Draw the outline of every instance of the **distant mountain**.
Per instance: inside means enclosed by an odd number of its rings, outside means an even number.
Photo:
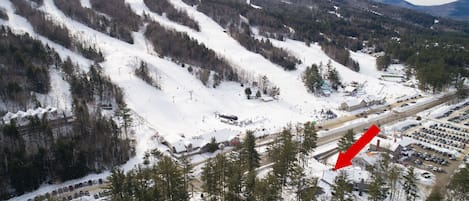
[[[459,0],[454,2],[448,3],[441,5],[437,5],[446,1],[431,1],[433,2],[432,6],[422,6],[425,5],[430,5],[421,2],[420,0],[413,0],[409,1],[401,0],[375,0],[375,1],[404,7],[419,11],[428,13],[435,16],[449,17],[450,18],[460,20],[469,21],[469,0]]]

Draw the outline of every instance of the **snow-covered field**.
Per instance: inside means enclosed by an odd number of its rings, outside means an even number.
[[[344,94],[336,93],[328,97],[317,97],[307,91],[302,81],[302,73],[307,66],[320,63],[327,64],[330,59],[317,44],[307,46],[302,42],[287,39],[286,41],[271,40],[274,45],[286,49],[303,61],[296,71],[285,71],[258,54],[248,51],[232,38],[213,20],[179,0],[169,0],[179,9],[184,10],[200,24],[201,31],[197,32],[189,28],[170,21],[166,18],[153,13],[144,5],[143,0],[126,0],[137,14],[147,13],[152,18],[164,26],[187,34],[225,58],[236,67],[250,73],[255,77],[265,75],[276,86],[280,88],[279,100],[268,102],[257,100],[247,100],[239,83],[225,82],[215,89],[206,87],[185,69],[167,59],[158,57],[144,37],[143,30],[134,34],[135,45],[126,43],[94,30],[65,16],[54,4],[52,0],[44,0],[44,5],[39,8],[55,21],[67,27],[73,35],[98,47],[105,55],[106,61],[101,64],[111,80],[124,90],[126,102],[137,120],[135,127],[137,143],[137,156],[129,161],[123,168],[129,169],[142,162],[142,157],[146,151],[156,148],[165,149],[151,138],[156,132],[171,143],[202,140],[208,141],[212,137],[222,140],[235,136],[248,130],[265,129],[263,133],[273,133],[280,130],[289,123],[293,123],[319,120],[318,113],[324,109],[333,109],[339,116],[349,114],[337,109],[344,99]],[[375,62],[376,58],[363,53],[352,53],[352,57],[361,64],[361,72],[355,72],[333,61],[332,65],[337,69],[344,83],[358,82],[364,85],[363,91],[365,95],[383,96],[390,100],[410,94],[414,94],[416,90],[394,82],[382,81],[378,79],[382,73],[376,70]],[[92,62],[73,52],[62,47],[35,33],[29,23],[22,17],[15,14],[13,6],[8,0],[0,0],[0,5],[6,9],[10,20],[0,22],[20,33],[26,32],[54,48],[62,58],[71,57],[73,61],[79,65],[81,70],[87,71]],[[71,108],[70,94],[67,90],[68,84],[63,81],[59,72],[52,71],[51,76],[52,86],[51,95],[39,98],[46,103],[66,110]],[[139,60],[149,63],[149,70],[158,75],[163,90],[158,90],[136,77],[133,73]],[[223,123],[216,117],[216,113],[236,115],[243,121],[251,121],[254,123],[241,126],[236,126]],[[28,194],[13,200],[23,200],[31,196],[50,191],[58,186],[48,185],[34,193]],[[106,172],[99,175],[91,175],[79,180],[65,182],[65,185],[91,178],[106,177],[110,172]],[[90,7],[89,0],[80,0],[83,6]],[[193,161],[199,161],[211,156],[197,156]]]

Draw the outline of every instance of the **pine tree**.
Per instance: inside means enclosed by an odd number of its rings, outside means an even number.
[[[321,74],[319,72],[318,66],[315,64],[314,63],[311,67],[307,67],[303,74],[303,81],[305,85],[308,89],[311,92],[315,93],[316,91],[316,90],[320,89],[322,82],[323,82]]]
[[[338,147],[339,151],[343,152],[347,151],[350,146],[355,142],[353,130],[348,130],[346,134],[338,141]]]
[[[250,172],[254,171],[255,169],[259,167],[260,163],[260,156],[256,149],[256,139],[252,131],[247,131],[241,150],[241,159],[245,165],[246,167],[245,169]]]
[[[332,201],[351,201],[351,198],[349,198],[349,193],[350,195],[352,191],[352,187],[349,183],[347,179],[347,174],[343,171],[341,171],[337,177],[335,179],[334,184],[332,187]]]
[[[441,196],[439,189],[441,189],[437,186],[435,186],[433,190],[429,196],[430,197],[427,197],[426,201],[443,201],[443,199],[442,194]]]
[[[269,173],[265,178],[260,180],[256,181],[255,191],[255,196],[256,200],[263,201],[276,201],[281,199],[280,193],[281,187],[281,183],[280,185],[279,181],[275,175],[271,173]]]
[[[456,173],[454,174],[450,183],[448,187],[448,192],[446,196],[448,200],[462,201],[466,201],[469,196],[469,168],[467,167],[461,169]]]
[[[203,187],[205,193],[206,191],[208,195],[208,199],[211,201],[213,200],[213,201],[217,200],[216,197],[218,190],[218,184],[216,178],[214,166],[215,166],[215,163],[213,159],[211,159],[206,162],[204,167],[202,169],[202,173],[201,177],[203,182]]]
[[[281,185],[284,186],[287,184],[287,178],[289,174],[294,167],[297,160],[296,156],[297,154],[297,146],[294,142],[292,138],[291,128],[285,128],[282,132],[279,139],[277,143],[273,145],[270,149],[269,154],[270,159],[274,162],[273,168],[273,172],[275,176],[279,179]]]
[[[243,162],[240,158],[240,154],[236,152],[232,152],[229,157],[229,162],[227,165],[227,173],[226,178],[227,176],[226,187],[227,189],[225,199],[231,201],[238,201],[242,200],[243,187],[244,179],[243,177],[245,172],[243,168],[239,168],[243,166]]]
[[[303,182],[302,188],[300,189],[299,194],[300,201],[316,201],[317,199],[317,194],[319,190],[320,187],[318,187],[318,180],[317,178],[313,178],[311,179],[304,179]]]
[[[170,158],[164,155],[157,164],[157,168],[155,169],[156,173],[157,181],[162,193],[161,194],[163,200],[174,201],[181,201],[188,200],[188,195],[184,185],[184,175],[179,166]]]
[[[400,177],[400,171],[396,168],[398,167],[392,166],[389,172],[389,174],[390,190],[390,200],[393,200],[396,193],[398,181]]]
[[[383,178],[378,173],[374,173],[372,176],[373,179],[369,186],[369,200],[374,201],[382,201],[386,199],[388,190],[385,185],[385,182]]]
[[[181,162],[182,170],[184,177],[184,188],[192,193],[193,193],[193,186],[192,181],[194,178],[193,173],[193,169],[191,161],[188,158],[184,153],[181,158]]]
[[[121,125],[124,129],[125,134],[127,139],[128,139],[128,128],[132,126],[133,120],[131,115],[131,111],[127,106],[125,103],[122,103],[119,107],[115,114],[121,121],[122,122]]]
[[[250,97],[252,93],[251,89],[249,87],[245,89],[245,93],[247,97],[247,99],[250,99]]]
[[[407,172],[405,176],[403,177],[404,181],[403,187],[406,194],[406,199],[409,201],[415,201],[417,197],[418,198],[416,181],[417,179],[415,175],[414,168],[412,167],[410,167]]]
[[[305,156],[309,155],[310,153],[314,151],[314,150],[317,146],[317,138],[318,140],[317,133],[315,127],[316,126],[312,123],[305,123],[302,132],[303,136],[301,137],[303,138],[302,141],[301,145],[300,152],[303,156]],[[303,161],[304,160],[306,159],[303,157]]]
[[[130,196],[125,193],[125,186],[126,176],[122,170],[116,169],[118,170],[113,170],[111,171],[111,175],[109,178],[110,184],[109,189],[111,193],[112,200],[120,201],[124,201],[128,199]]]
[[[239,167],[243,167],[242,169],[248,173],[244,177],[244,183],[245,187],[244,192],[245,197],[252,200],[253,198],[253,193],[256,183],[256,173],[255,169],[260,166],[260,156],[256,149],[256,139],[252,131],[247,131],[243,144],[241,145],[240,156],[240,161],[241,163]]]

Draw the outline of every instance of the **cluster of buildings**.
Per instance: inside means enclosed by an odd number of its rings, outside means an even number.
[[[348,112],[353,111],[361,109],[368,107],[376,106],[377,105],[381,105],[386,103],[385,97],[383,97],[370,95],[360,99],[358,98],[351,98],[347,100],[340,105],[340,108],[341,110],[350,111]]]
[[[61,119],[69,117],[73,116],[72,115],[64,113],[65,112],[59,112],[56,108],[50,107],[38,107],[40,108],[33,109],[29,109],[26,111],[19,111],[15,113],[9,112],[7,113],[0,119],[2,124],[9,124],[13,121],[15,122],[17,126],[23,126],[28,125],[31,119],[32,118],[36,117],[40,119],[47,118],[47,120],[54,120]]]

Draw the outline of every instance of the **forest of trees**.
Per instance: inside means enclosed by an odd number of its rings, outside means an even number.
[[[330,58],[339,63],[351,69],[356,72],[360,72],[360,68],[359,64],[350,57],[350,53],[348,49],[332,44],[324,44],[323,46],[322,44],[322,49]]]
[[[125,4],[125,0],[115,0],[111,1],[105,0],[90,0],[92,7],[99,12],[101,12],[111,17],[110,28],[109,32],[110,36],[118,38],[129,43],[133,44],[133,40],[132,31],[137,32],[143,23],[139,16],[133,12],[129,5]]]
[[[273,46],[269,40],[261,40],[254,38],[250,28],[250,26],[256,26],[262,35],[283,40],[285,35],[289,34],[289,29],[286,28],[274,18],[264,14],[262,10],[252,8],[243,1],[237,0],[226,0],[220,1],[209,0],[205,1],[201,1],[197,8],[200,11],[209,16],[227,30],[228,30],[232,37],[238,41],[243,46],[250,51],[260,54],[274,63],[277,64],[286,70],[296,70],[296,64],[301,62],[284,49]],[[240,14],[248,18],[249,22],[246,22],[241,19]],[[283,34],[278,34],[278,32],[269,33],[272,30],[282,30]]]
[[[287,25],[295,30],[293,38],[307,43],[318,42],[329,56],[338,62],[358,71],[358,65],[348,58],[348,50],[356,51],[362,49],[365,41],[368,47],[373,48],[376,52],[385,51],[385,57],[379,59],[378,67],[384,69],[393,60],[406,64],[413,69],[423,89],[436,92],[455,84],[454,79],[460,74],[468,76],[467,70],[469,54],[469,44],[467,24],[444,19],[445,23],[433,24],[434,17],[408,10],[395,8],[390,6],[369,4],[356,4],[345,1],[338,11],[342,17],[332,17],[328,11],[335,10],[333,2],[322,0],[314,1],[294,0],[292,4],[286,4],[278,0],[252,0],[251,3],[262,6],[265,14],[276,18],[283,24]],[[381,16],[370,13],[367,9],[375,9],[386,15]],[[330,42],[335,44],[332,48]],[[399,30],[398,34],[393,30]]]
[[[144,0],[145,5],[153,12],[157,13],[157,14],[161,15],[165,14],[165,16],[169,19],[173,21],[189,27],[197,31],[200,31],[200,28],[198,22],[197,22],[188,16],[188,14],[184,11],[178,10],[167,0]]]
[[[320,75],[319,67],[315,64],[314,63],[311,67],[307,67],[303,74],[303,76],[302,78],[305,85],[310,92],[315,93],[320,89],[321,85],[323,82],[323,78],[321,74]]]
[[[5,198],[11,195],[6,189],[14,189],[14,194],[19,194],[36,189],[39,185],[45,182],[69,180],[83,176],[91,172],[98,172],[123,163],[127,161],[133,153],[129,138],[124,134],[131,121],[124,104],[122,91],[100,72],[100,67],[91,67],[88,74],[81,73],[69,58],[64,63],[54,50],[27,35],[14,35],[8,27],[0,26],[0,78],[1,98],[11,112],[39,107],[42,104],[35,99],[35,93],[48,94],[50,87],[49,74],[50,68],[63,72],[65,80],[70,83],[73,100],[72,109],[74,120],[70,122],[65,120],[52,124],[46,118],[30,117],[28,125],[17,125],[15,121],[0,126],[0,157],[2,161],[0,168],[0,198]],[[122,105],[116,111],[126,111],[118,113],[126,119],[127,124],[119,125],[108,116],[102,116],[99,108],[101,103],[111,103],[115,105]],[[7,111],[0,111],[1,115]]]
[[[157,163],[149,167],[139,167],[126,173],[120,170],[113,170],[110,179],[111,184],[109,188],[112,195],[112,200],[117,201],[151,201],[155,200],[176,201],[184,201],[189,199],[188,189],[186,185],[189,181],[184,180],[189,173],[184,171],[192,169],[190,168],[186,169],[171,158],[167,156],[157,155],[153,155],[158,161]]]
[[[26,110],[30,106],[32,97],[31,92],[44,94],[48,93],[50,88],[49,67],[56,65],[61,61],[56,52],[47,46],[43,46],[41,42],[33,39],[28,35],[14,35],[8,27],[2,26],[0,28],[0,67],[0,93],[0,97],[3,103],[7,104],[7,107]],[[7,111],[0,111],[0,114],[4,114]]]
[[[146,62],[142,61],[141,61],[139,66],[134,70],[135,75],[144,81],[148,84],[155,87],[159,89],[161,89],[161,86],[157,79],[153,78],[150,74],[148,70],[148,65]]]
[[[287,187],[293,189],[299,200],[316,200],[317,196],[321,190],[317,185],[317,179],[305,177],[304,168],[307,156],[316,148],[317,135],[313,124],[306,123],[303,128],[298,127],[296,132],[300,133],[301,142],[296,142],[293,137],[291,128],[287,128],[282,132],[281,136],[270,149],[271,160],[274,164],[272,172],[263,178],[257,178],[257,169],[261,164],[260,154],[256,151],[256,139],[253,133],[248,130],[241,144],[228,154],[220,154],[206,162],[202,170],[201,176],[204,199],[212,201],[221,200],[241,201],[246,200],[280,200],[282,191]],[[133,170],[126,174],[120,171],[114,171],[110,178],[111,184],[110,188],[113,200],[176,200],[180,201],[188,200],[192,190],[192,167],[188,159],[184,156],[176,162],[158,152],[147,153],[145,166]],[[152,165],[149,158],[155,158],[156,164]]]
[[[12,0],[11,2],[15,5],[16,13],[26,18],[30,23],[36,32],[41,35],[49,39],[54,42],[59,44],[69,49],[74,50],[78,52],[84,56],[84,57],[94,61],[100,62],[105,61],[102,52],[95,47],[79,41],[71,35],[70,31],[65,26],[57,24],[48,18],[46,16],[43,12],[35,8],[28,2],[24,0]]]
[[[229,31],[232,37],[237,40],[240,44],[250,51],[256,53],[260,54],[264,57],[276,64],[282,67],[286,70],[296,70],[296,64],[300,63],[300,61],[285,50],[284,49],[273,46],[269,39],[264,40],[264,39],[259,40],[251,36],[252,34],[250,30],[249,25],[242,23],[240,28],[234,26],[230,26]]]
[[[66,15],[71,18],[77,21],[86,25],[91,28],[104,33],[107,33],[107,29],[110,25],[110,21],[104,15],[100,15],[91,9],[90,8],[86,8],[82,6],[80,0],[54,0],[54,4]]]
[[[187,34],[167,29],[155,22],[150,23],[146,28],[145,35],[153,44],[155,51],[161,55],[173,58],[180,62],[194,66],[201,67],[200,71],[196,73],[197,77],[201,80],[204,85],[208,86],[211,71],[215,72],[213,86],[215,87],[219,84],[221,80],[240,81],[236,70],[224,59],[220,57],[212,50],[208,48],[203,44],[198,43],[197,41],[189,37]]]

